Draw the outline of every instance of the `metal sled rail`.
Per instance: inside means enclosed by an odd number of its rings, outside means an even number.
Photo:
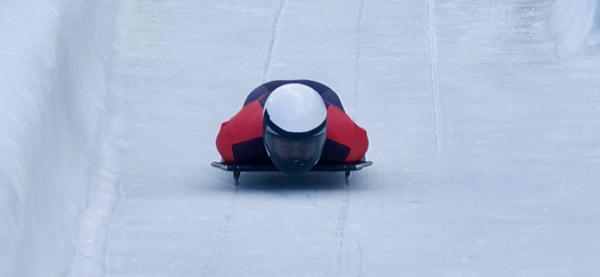
[[[275,172],[280,171],[275,166],[270,164],[266,165],[256,165],[234,164],[229,164],[222,162],[212,162],[210,165],[221,170],[233,172],[236,187],[239,185],[239,179],[242,172]],[[354,171],[360,170],[373,164],[371,160],[352,164],[324,165],[317,164],[309,171],[314,172],[345,172],[345,181],[347,185],[349,184],[351,172]]]

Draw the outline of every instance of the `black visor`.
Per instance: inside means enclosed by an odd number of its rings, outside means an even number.
[[[265,117],[263,122],[264,140],[267,151],[272,162],[282,171],[287,173],[302,172],[310,170],[318,161],[321,155],[326,138],[326,120],[316,128],[310,131],[301,133],[288,132],[280,128],[269,120],[268,113],[265,112]]]

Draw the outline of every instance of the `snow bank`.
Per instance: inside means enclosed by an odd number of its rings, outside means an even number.
[[[549,28],[556,41],[556,53],[560,56],[568,56],[574,54],[587,44],[596,44],[598,41],[598,33],[600,29],[600,0],[557,0],[553,5],[553,10],[549,20]]]
[[[77,220],[85,206],[88,180],[98,156],[99,134],[106,117],[106,67],[111,48],[114,19],[115,1],[97,0],[60,0],[38,1],[6,0],[0,2],[0,115],[0,276],[62,276],[68,268],[74,252],[73,243],[77,233]]]

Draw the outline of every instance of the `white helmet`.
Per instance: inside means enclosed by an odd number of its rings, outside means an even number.
[[[268,97],[264,106],[263,119],[263,125],[264,143],[268,154],[274,165],[284,172],[289,173],[308,171],[316,164],[321,156],[326,137],[327,115],[326,106],[320,94],[310,87],[302,84],[294,83],[281,86],[274,90]]]

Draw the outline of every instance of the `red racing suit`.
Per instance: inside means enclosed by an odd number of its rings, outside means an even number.
[[[265,148],[263,138],[263,110],[267,97],[277,88],[285,84],[298,83],[306,85],[312,88],[322,96],[327,108],[327,127],[326,140],[321,158],[318,163],[327,164],[357,163],[363,159],[368,148],[368,139],[366,131],[355,123],[346,113],[336,93],[328,87],[318,82],[307,80],[282,80],[268,82],[254,89],[247,98],[242,109],[228,121],[222,124],[216,140],[217,149],[226,163],[251,164],[267,164],[271,163]]]

